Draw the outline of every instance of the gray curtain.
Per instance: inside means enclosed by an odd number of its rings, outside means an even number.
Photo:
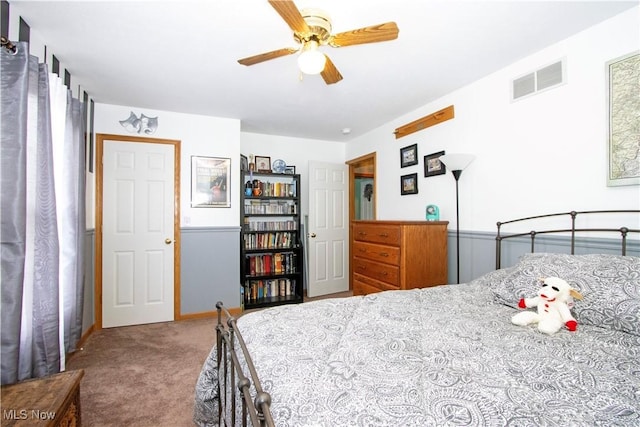
[[[28,54],[28,43],[19,42],[15,53],[0,48],[1,92],[0,130],[1,136],[0,158],[1,272],[1,381],[3,385],[34,377],[40,377],[59,372],[65,368],[64,354],[73,350],[81,335],[84,279],[83,248],[85,224],[84,126],[80,101],[73,99],[58,77],[48,73],[46,64],[39,64],[37,58]]]

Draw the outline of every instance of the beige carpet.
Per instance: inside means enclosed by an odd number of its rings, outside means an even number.
[[[85,373],[81,383],[81,413],[83,426],[179,427],[194,426],[192,420],[195,385],[202,366],[215,341],[215,318],[104,329],[93,333],[85,342],[82,349],[74,354],[67,362],[67,370],[84,369]],[[305,297],[305,301],[337,297],[351,297],[351,291],[314,298]]]
[[[215,337],[215,319],[204,319],[105,329],[95,332],[85,342],[82,350],[73,355],[67,364],[67,369],[85,369],[85,375],[81,383],[81,414],[83,426],[140,426],[177,427],[194,425],[192,421],[194,390],[200,370],[214,343]]]

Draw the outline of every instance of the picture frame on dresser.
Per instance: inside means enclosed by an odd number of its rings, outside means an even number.
[[[401,195],[416,194],[418,193],[418,189],[417,172],[412,174],[403,175],[400,177],[401,191]]]

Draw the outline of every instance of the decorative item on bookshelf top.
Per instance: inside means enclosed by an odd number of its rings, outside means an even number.
[[[274,161],[272,165],[272,169],[274,173],[284,173],[286,166],[285,160],[279,159],[274,160]]]
[[[271,172],[271,161],[270,157],[264,156],[255,156],[255,162],[256,168],[258,172]]]

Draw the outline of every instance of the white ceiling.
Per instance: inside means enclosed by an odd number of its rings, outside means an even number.
[[[240,119],[242,131],[336,141],[348,141],[532,53],[637,5],[639,1],[577,1],[337,0],[296,0],[297,8],[312,7],[322,8],[331,16],[335,33],[395,20],[400,30],[398,40],[339,48],[323,47],[345,79],[336,84],[326,85],[320,76],[305,76],[301,81],[295,54],[247,67],[237,63],[238,59],[285,47],[295,47],[291,30],[266,0],[148,1],[9,1],[12,24],[18,14],[30,25],[32,34],[47,43],[47,51],[53,53],[96,102],[138,107],[143,114],[144,108]],[[348,136],[341,133],[344,127],[352,130]]]

